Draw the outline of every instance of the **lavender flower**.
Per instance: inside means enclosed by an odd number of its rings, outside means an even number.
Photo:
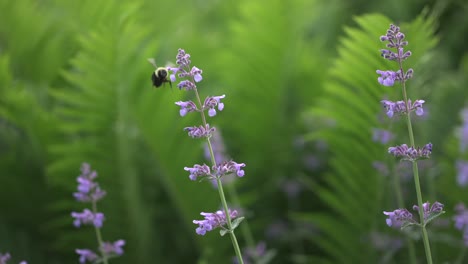
[[[422,148],[416,147],[409,147],[405,144],[398,146],[388,148],[388,152],[396,157],[402,158],[402,160],[415,161],[419,159],[425,158],[429,158],[430,155],[432,151],[432,145],[433,144],[429,143]]]
[[[221,177],[221,176],[235,172],[238,177],[243,177],[245,173],[242,169],[246,165],[243,163],[237,163],[231,160],[232,161],[227,161],[223,162],[216,166],[213,166],[213,171],[216,171],[215,176]]]
[[[466,187],[468,184],[468,161],[458,160],[456,161],[457,175],[457,182],[460,187]]]
[[[82,174],[78,176],[77,180],[78,184],[78,192],[74,192],[74,196],[78,201],[85,202],[97,202],[105,196],[106,192],[100,189],[99,183],[93,182],[97,175],[96,171],[91,171],[91,166],[87,163],[82,163],[81,170]]]
[[[97,254],[96,254],[92,251],[88,249],[76,249],[75,251],[79,256],[80,254],[79,261],[81,263],[86,263],[87,261],[92,262],[96,261],[99,258]]]
[[[175,103],[175,104],[181,107],[180,111],[180,115],[183,117],[184,116],[188,113],[190,112],[199,111],[195,103],[191,101],[185,101],[187,102],[179,101]]]
[[[8,253],[2,254],[0,252],[0,264],[6,264],[7,262],[11,257],[12,256]]]
[[[202,220],[193,220],[193,224],[197,224],[200,226],[196,229],[196,233],[200,235],[204,235],[207,233],[206,232],[210,231],[219,227],[221,228],[225,228],[224,225],[226,225],[226,216],[224,212],[220,210],[219,210],[214,213],[203,213],[205,212],[199,213],[206,219]],[[233,211],[229,210],[229,214],[231,219],[235,219],[237,216],[237,212],[238,211],[234,210]]]
[[[464,204],[460,203],[455,207],[456,215],[452,218],[455,222],[455,227],[463,232],[464,245],[468,247],[468,211]]]
[[[458,137],[460,141],[460,151],[464,154],[468,146],[468,108],[464,108],[461,112],[462,122],[463,120],[462,125],[458,130]]]
[[[191,167],[184,167],[184,170],[188,171],[190,173],[189,178],[193,181],[197,180],[197,178],[202,177],[209,176],[211,175],[210,168],[205,164],[201,165],[195,164],[194,167],[190,168]]]
[[[83,223],[84,225],[88,224],[91,224],[98,228],[101,228],[103,224],[104,218],[104,214],[99,212],[93,213],[91,210],[87,209],[83,209],[85,210],[81,213],[73,212],[72,211],[71,216],[75,218],[74,223],[75,227],[80,227]]]
[[[411,213],[406,209],[397,209],[392,212],[388,212],[384,211],[383,213],[389,217],[386,220],[387,225],[391,227],[392,226],[400,226],[406,222],[409,222],[416,223],[413,219],[413,217]]]
[[[200,125],[202,126],[196,127],[198,126],[188,127],[184,128],[185,131],[188,131],[188,135],[193,138],[211,137],[212,133],[215,131],[215,127],[212,128],[211,129],[209,124],[206,124],[206,126]]]
[[[125,244],[125,241],[121,239],[112,243],[110,242],[104,242],[101,246],[101,251],[107,256],[118,256],[123,255],[124,252],[122,248]]]
[[[388,226],[404,226],[414,224],[418,224],[418,222],[413,219],[413,215],[406,209],[397,209],[392,212],[388,212],[384,211],[383,213],[388,216],[386,222]],[[429,201],[423,204],[424,217],[424,221],[423,226],[424,225],[431,221],[434,215],[438,215],[439,214],[444,213],[443,208],[444,205],[436,201],[431,207]],[[412,209],[419,213],[419,207],[415,204]]]
[[[203,110],[208,109],[209,109],[208,114],[211,118],[212,117],[216,115],[216,110],[214,109],[217,105],[218,110],[221,111],[224,109],[224,105],[225,104],[221,103],[221,99],[225,98],[225,95],[220,95],[222,96],[217,96],[207,97],[204,102],[203,106]]]
[[[395,102],[387,100],[382,100],[381,102],[386,110],[387,111],[386,113],[389,118],[393,117],[395,113],[396,114],[402,115],[407,113],[407,109],[410,112],[415,111],[416,115],[421,116],[424,114],[423,106],[424,100],[416,100],[412,105],[412,101],[409,98],[406,106],[404,101],[399,101]]]
[[[378,142],[382,144],[386,144],[391,140],[393,139],[394,135],[390,131],[382,129],[374,128],[373,131],[373,140],[374,142]]]

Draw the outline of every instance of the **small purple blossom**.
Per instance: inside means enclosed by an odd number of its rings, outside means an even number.
[[[390,227],[395,226],[395,227],[399,227],[405,223],[406,222],[415,222],[412,217],[413,217],[411,213],[406,209],[397,209],[392,212],[388,212],[384,211],[383,213],[389,217],[386,220],[387,225]]]
[[[457,135],[459,139],[460,143],[460,149],[461,153],[465,153],[468,146],[468,108],[463,108],[465,109],[462,109],[460,114],[462,119],[462,124],[460,128],[458,128]]]
[[[374,142],[378,142],[382,144],[386,144],[393,139],[394,135],[390,131],[382,129],[374,128],[373,131],[373,138],[372,138]]]
[[[193,76],[195,82],[200,82],[202,79],[202,70],[198,69],[197,67],[193,66],[190,72],[190,75]]]
[[[397,78],[397,73],[393,71],[385,71],[377,70],[376,72],[382,76],[378,77],[378,82],[383,85],[386,86],[393,86],[395,81]]]
[[[429,158],[430,155],[432,151],[432,145],[433,144],[429,143],[422,148],[418,147],[409,147],[405,144],[399,145],[401,146],[390,147],[388,148],[388,152],[396,157],[402,158],[404,160],[414,161],[420,159],[425,158]]]
[[[206,219],[202,220],[193,220],[193,224],[198,224],[199,226],[200,227],[196,228],[196,233],[200,235],[205,235],[206,233],[207,232],[219,227],[224,228],[226,228],[223,226],[227,223],[226,220],[226,216],[224,211],[219,210],[214,213],[203,213],[205,212],[199,213]],[[237,218],[238,214],[236,210],[229,210],[229,215],[231,219],[231,220]]]
[[[78,176],[77,180],[78,184],[78,192],[74,192],[74,196],[78,201],[85,202],[94,202],[98,201],[104,197],[106,193],[105,191],[101,190],[99,184],[93,181],[97,176],[96,171],[91,171],[91,166],[87,163],[82,163],[81,170],[82,174]]]
[[[6,264],[7,262],[11,257],[12,256],[8,253],[2,254],[0,252],[0,264]]]
[[[244,163],[237,163],[231,160],[232,161],[227,161],[223,162],[216,166],[213,166],[213,171],[217,172],[216,173],[215,175],[219,177],[227,174],[235,172],[238,177],[243,177],[245,173],[242,169],[242,168],[246,166]]]
[[[125,240],[120,239],[112,243],[110,242],[103,242],[103,244],[101,246],[101,251],[107,256],[112,256],[116,255],[119,256],[123,255],[124,252],[122,248],[125,244]]]
[[[466,187],[468,184],[468,161],[458,160],[456,161],[457,175],[457,182],[460,187]]]
[[[224,105],[221,101],[221,99],[225,98],[225,95],[220,95],[222,96],[217,96],[207,97],[204,102],[203,107],[204,111],[205,109],[209,109],[208,114],[211,118],[212,117],[216,115],[216,112],[215,107],[217,106],[218,110],[221,111],[224,109]]]
[[[444,205],[436,201],[431,206],[429,202],[423,203],[422,208],[423,206],[424,219],[427,220],[430,215],[436,213],[442,212],[443,210]],[[417,211],[419,214],[419,208],[417,205],[413,205],[413,210]]]
[[[455,227],[463,232],[463,237],[464,243],[468,248],[468,211],[464,204],[460,203],[455,207],[456,215],[452,218],[455,222]]]
[[[86,261],[92,262],[96,261],[99,258],[97,254],[96,254],[92,251],[88,249],[76,249],[75,251],[79,256],[80,254],[79,262],[82,263],[82,264],[88,262]]]
[[[180,114],[182,117],[186,115],[187,113],[192,112],[198,111],[198,109],[195,103],[191,101],[179,101],[175,103],[175,104],[181,107],[180,112]]]
[[[211,175],[210,168],[205,164],[201,165],[195,164],[194,167],[190,168],[191,167],[184,167],[184,170],[189,172],[190,173],[189,178],[193,181],[197,180],[197,178],[202,177],[209,176]]]
[[[75,227],[79,227],[83,224],[84,225],[91,224],[98,228],[101,228],[103,224],[104,218],[104,214],[99,212],[94,213],[90,210],[88,209],[84,209],[82,213],[74,212],[71,213],[71,216],[75,218],[74,223]]]
[[[208,123],[205,128],[203,125],[202,125],[198,127],[196,126],[192,127],[188,127],[184,128],[184,131],[188,131],[188,135],[193,138],[211,137],[212,134],[215,130],[215,128],[210,128],[210,126]]]
[[[194,83],[188,80],[184,80],[182,81],[177,85],[179,89],[181,89],[185,88],[187,90],[192,90],[196,87]]]
[[[411,111],[415,111],[416,115],[420,116],[424,114],[423,106],[424,100],[416,100],[412,105],[412,102],[409,98],[406,106],[404,101],[399,101],[395,102],[387,100],[382,100],[381,102],[386,110],[387,112],[387,116],[391,118],[392,117],[396,114],[406,114],[407,112],[407,108],[411,113]]]

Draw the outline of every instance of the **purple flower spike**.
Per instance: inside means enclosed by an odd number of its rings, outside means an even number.
[[[97,253],[96,255],[93,251],[92,251],[88,249],[76,249],[75,253],[76,252],[79,256],[80,254],[79,262],[81,263],[85,263],[88,261],[92,263],[93,262],[98,259]]]
[[[455,227],[463,232],[463,237],[464,243],[468,248],[468,211],[464,204],[460,203],[455,207],[456,215],[452,218],[455,222]]]
[[[223,228],[226,223],[226,216],[224,212],[220,210],[216,211],[218,212],[212,213],[203,213],[205,212],[199,213],[206,219],[202,220],[193,220],[193,224],[198,224],[199,226],[200,227],[196,228],[196,233],[200,235],[205,235],[206,233],[207,232],[219,227]],[[230,211],[232,210],[229,210],[229,214],[231,219],[235,219],[236,218],[238,214],[236,210]]]
[[[198,177],[210,176],[211,172],[210,173],[210,168],[205,164],[201,165],[195,164],[193,168],[188,167],[184,167],[184,170],[189,172],[190,173],[189,178],[193,181],[197,180]]]
[[[220,100],[225,98],[225,95],[220,95],[222,96],[218,96],[208,97],[206,98],[203,105],[203,109],[209,109],[208,113],[210,117],[212,117],[216,115],[216,110],[214,109],[217,105],[218,106],[218,110],[221,111],[224,109],[224,104]]]
[[[180,115],[183,117],[184,116],[188,113],[191,112],[198,111],[197,107],[195,103],[191,101],[179,101],[175,103],[175,104],[181,107],[180,111]]]
[[[78,201],[85,202],[97,202],[105,196],[106,192],[100,189],[99,184],[93,181],[97,176],[96,171],[91,171],[90,165],[86,163],[83,163],[81,168],[82,174],[77,178],[78,186],[78,192],[74,192],[74,196]]]
[[[88,224],[91,224],[98,228],[101,228],[103,224],[104,218],[104,214],[99,212],[95,213],[88,209],[83,209],[85,210],[81,213],[73,212],[72,211],[71,216],[75,218],[74,223],[75,227],[80,227],[83,223],[84,225]]]
[[[116,255],[119,256],[123,255],[124,252],[122,248],[125,244],[125,240],[121,240],[123,239],[119,240],[118,240],[112,243],[110,242],[103,242],[102,246],[101,244],[101,249],[103,253],[107,256],[112,256]]]
[[[429,202],[423,203],[423,207],[424,219],[427,220],[427,219],[431,214],[436,213],[442,212],[443,210],[444,205],[436,201],[437,202],[434,202],[432,206],[431,206]],[[412,209],[418,212],[419,212],[419,207],[416,205],[414,205]]]

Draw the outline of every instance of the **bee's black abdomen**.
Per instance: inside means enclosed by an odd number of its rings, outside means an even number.
[[[163,79],[162,79],[157,76],[156,77],[156,73],[154,71],[151,77],[152,79],[153,86],[157,87],[157,88],[161,86],[163,82]],[[159,76],[159,73],[158,74]]]

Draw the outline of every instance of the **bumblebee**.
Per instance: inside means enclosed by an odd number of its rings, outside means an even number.
[[[169,78],[169,71],[167,67],[157,67],[157,66],[154,59],[153,60],[152,58],[147,60],[157,69],[152,73],[151,77],[152,83],[156,88],[158,88],[164,84],[168,82],[172,89],[172,84]]]

